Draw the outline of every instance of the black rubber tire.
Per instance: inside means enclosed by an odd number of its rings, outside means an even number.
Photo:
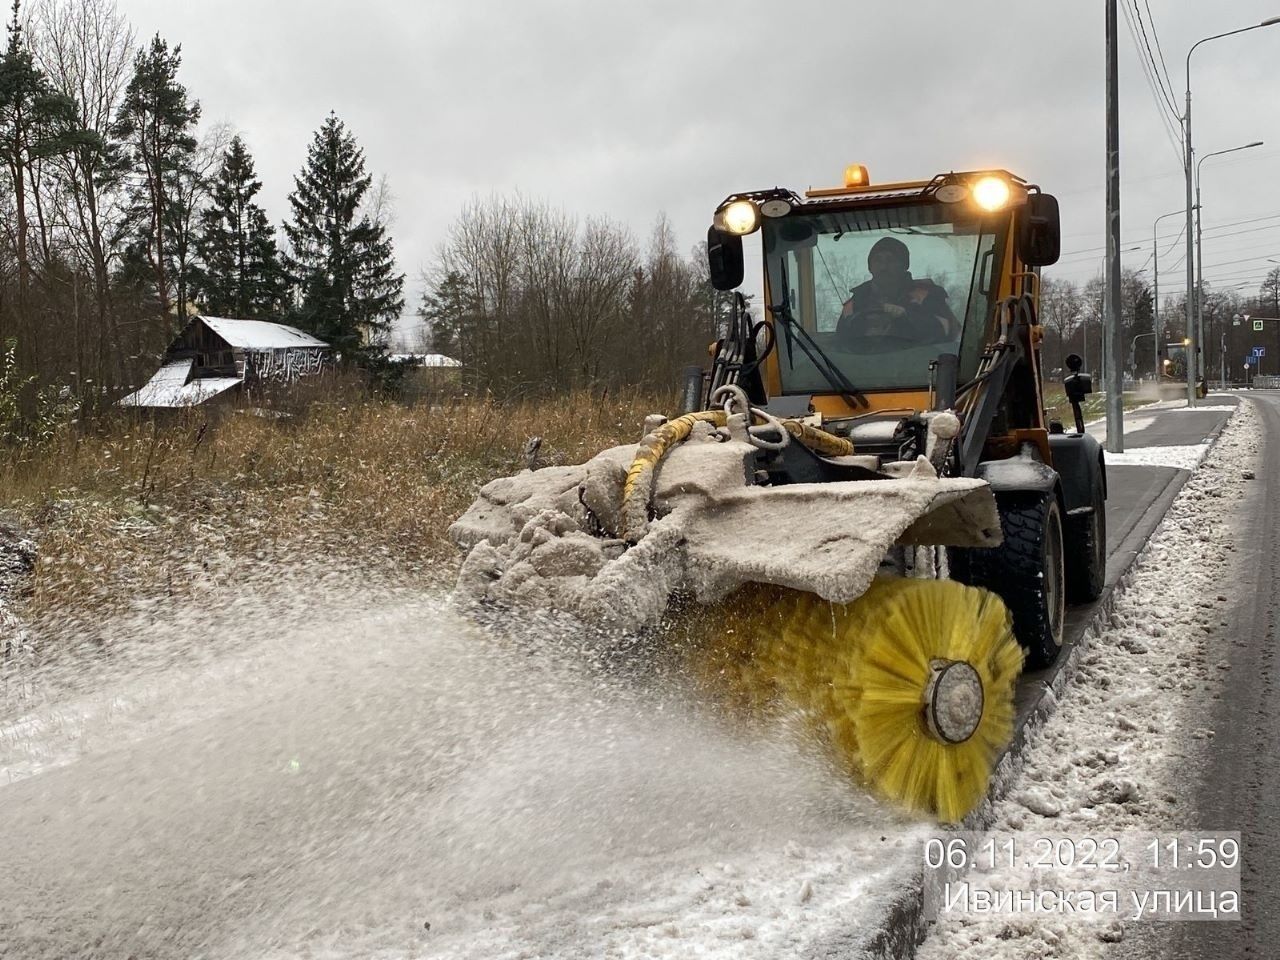
[[[953,579],[990,590],[1000,596],[1012,614],[1015,636],[1026,652],[1026,669],[1037,669],[1049,666],[1060,653],[1065,612],[1065,584],[1062,515],[1056,496],[1052,494],[1014,493],[998,495],[997,500],[1004,540],[1000,546],[988,549],[953,549],[949,551],[949,567]]]
[[[1092,512],[1067,517],[1064,544],[1067,600],[1072,603],[1090,602],[1099,598],[1104,586],[1107,555],[1106,514],[1105,500],[1100,481],[1095,479],[1092,495]]]

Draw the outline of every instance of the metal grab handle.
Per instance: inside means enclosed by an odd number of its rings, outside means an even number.
[[[751,406],[746,392],[736,384],[725,384],[715,390],[710,397],[712,405],[722,401],[724,410],[727,416],[744,413],[749,417],[747,436],[748,442],[759,449],[776,452],[785,448],[790,442],[791,436],[781,420],[761,409]],[[761,434],[775,430],[781,439],[776,441],[766,439]],[[750,425],[750,418],[757,418],[765,422],[758,425]]]

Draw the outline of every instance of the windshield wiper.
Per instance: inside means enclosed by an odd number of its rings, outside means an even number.
[[[788,360],[794,369],[794,355],[792,349],[793,337],[813,365],[833,389],[841,395],[845,402],[854,407],[870,407],[869,403],[859,389],[853,385],[791,313],[788,300],[788,280],[785,262],[779,259],[783,292],[781,304],[768,306],[773,315],[783,323],[788,351]]]

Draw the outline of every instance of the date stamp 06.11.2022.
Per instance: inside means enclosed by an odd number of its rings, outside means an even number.
[[[1007,916],[1011,915],[1072,916],[1085,920],[1239,920],[1242,846],[1239,832],[1123,832],[1052,835],[1046,832],[942,832],[926,838],[922,850],[926,915]]]

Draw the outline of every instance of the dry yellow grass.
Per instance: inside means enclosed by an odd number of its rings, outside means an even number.
[[[315,560],[444,581],[452,575],[457,557],[444,532],[485,481],[523,468],[523,443],[534,434],[569,463],[584,460],[606,445],[637,440],[646,413],[673,411],[676,399],[629,392],[590,391],[555,399],[498,404],[465,396],[416,406],[364,398],[340,384],[329,384],[326,397],[295,399],[295,413],[280,416],[243,408],[223,411],[197,409],[154,420],[121,415],[87,435],[68,428],[44,448],[0,461],[0,506],[37,534],[41,553],[25,613],[34,618],[89,616],[157,594],[179,595],[242,576],[250,569]]]

